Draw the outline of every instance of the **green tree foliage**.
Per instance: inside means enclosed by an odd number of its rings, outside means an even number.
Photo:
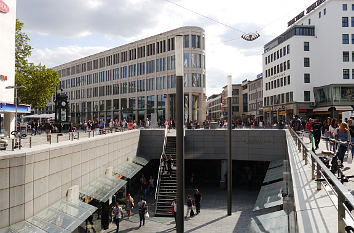
[[[16,85],[21,86],[25,86],[27,89],[18,89],[18,96],[21,103],[26,104],[30,104],[34,108],[40,108],[44,107],[51,98],[51,96],[55,93],[57,85],[59,84],[59,80],[58,73],[52,69],[48,69],[44,66],[40,64],[36,65],[28,62],[28,58],[31,54],[32,48],[29,44],[29,38],[23,31],[22,33],[23,23],[16,19],[16,52],[15,56],[16,60],[16,72],[15,81]]]

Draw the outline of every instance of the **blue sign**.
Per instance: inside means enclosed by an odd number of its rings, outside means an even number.
[[[257,78],[262,77],[263,77],[263,73],[261,73],[257,75]]]
[[[15,104],[1,103],[0,104],[0,112],[16,112],[16,106]],[[20,113],[30,113],[31,111],[31,107],[27,105],[18,105],[17,108],[17,112]]]

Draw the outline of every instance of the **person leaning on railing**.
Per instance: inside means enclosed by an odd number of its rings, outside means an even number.
[[[350,136],[348,129],[348,125],[344,122],[340,124],[339,128],[335,134],[335,137],[336,135],[338,141],[342,142],[343,143],[339,143],[339,147],[336,155],[341,162],[341,165],[339,166],[343,167],[343,162],[345,153],[347,150],[347,144],[346,144],[348,141]]]

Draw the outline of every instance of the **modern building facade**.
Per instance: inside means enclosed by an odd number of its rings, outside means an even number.
[[[76,122],[101,119],[108,121],[112,119],[124,120],[123,119],[143,121],[147,118],[162,120],[175,118],[176,89],[175,62],[175,35],[184,35],[184,62],[185,80],[184,84],[185,102],[185,121],[192,120],[202,122],[205,118],[205,89],[206,85],[205,62],[205,34],[203,29],[198,27],[183,27],[166,32],[144,39],[54,67],[59,74],[61,90],[69,96],[71,121]],[[54,112],[54,103],[50,102],[44,112]]]
[[[231,102],[232,106],[232,115],[234,119],[242,119],[242,118],[244,114],[243,109],[244,109],[243,102],[243,91],[242,93],[243,88],[241,84],[232,84],[232,98]],[[222,97],[223,120],[227,120],[228,112],[228,103],[227,99],[228,93],[228,86],[224,86],[223,88]]]
[[[207,119],[210,120],[220,120],[222,116],[222,107],[223,101],[222,94],[217,94],[210,96],[207,101]]]
[[[352,110],[354,102],[354,36],[353,32],[354,24],[354,5],[353,1],[335,0],[321,0],[314,3],[288,23],[289,29],[279,36],[264,46],[263,63],[263,69],[264,79],[263,83],[264,95],[264,114],[266,122],[271,123],[281,120],[289,120],[296,114],[301,116],[322,115],[327,115],[338,117],[341,111]]]
[[[16,1],[7,1],[5,0],[0,7],[0,19],[1,23],[0,32],[0,54],[1,52],[0,61],[0,136],[10,135],[10,131],[14,129],[14,114],[9,107],[14,105],[14,89],[6,89],[7,86],[13,86],[15,83],[15,37],[16,15]]]
[[[263,75],[259,74],[255,80],[251,81],[249,81],[248,86],[248,109],[249,117],[253,120],[263,121]]]

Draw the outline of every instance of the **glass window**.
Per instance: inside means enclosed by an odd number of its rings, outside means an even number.
[[[324,10],[324,15],[326,15],[326,7]]]
[[[354,79],[354,69],[352,69],[352,79]]]
[[[319,18],[321,18],[321,14],[322,12],[320,10],[319,14]]]
[[[189,48],[189,40],[190,36],[188,35],[184,35],[184,48]]]
[[[343,69],[343,79],[349,79],[349,69]]]
[[[290,74],[288,77],[288,85],[290,85]]]
[[[304,42],[304,51],[309,51],[309,42]]]
[[[351,27],[354,27],[354,17],[351,17]]]
[[[349,34],[342,34],[342,44],[349,44]]]
[[[352,62],[354,62],[354,52],[352,52]]]
[[[351,34],[351,35],[352,42],[350,43],[354,44],[354,34]]]
[[[310,58],[304,58],[304,67],[310,67]]]
[[[184,67],[186,68],[190,67],[189,62],[189,56],[190,58],[189,53],[184,53]]]
[[[348,17],[342,17],[342,27],[348,27],[349,26],[349,22]]]
[[[343,11],[347,11],[347,4],[343,4],[342,7]]]
[[[192,35],[192,47],[193,49],[196,48],[196,35]]]
[[[343,62],[349,62],[349,53],[350,52],[347,51],[343,52]]]
[[[304,101],[310,101],[310,91],[304,91]]]
[[[309,73],[305,73],[304,76],[304,83],[310,83],[310,74]]]
[[[352,4],[352,11],[354,11],[354,4]]]

